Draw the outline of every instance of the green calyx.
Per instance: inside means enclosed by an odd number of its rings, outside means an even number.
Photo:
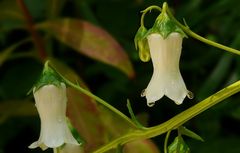
[[[168,153],[190,153],[190,149],[187,144],[186,144],[181,136],[177,136],[174,140],[168,147]]]
[[[146,62],[148,62],[150,59],[150,52],[147,40],[148,39],[144,36],[146,35],[148,31],[147,30],[144,26],[140,26],[140,27],[137,32],[134,39],[135,47],[138,51],[139,49],[139,56],[141,60],[141,61]]]
[[[58,87],[62,84],[60,83],[64,83],[64,81],[55,70],[48,65],[49,61],[47,61],[44,66],[44,68],[39,80],[35,85],[34,88],[34,92],[35,92],[42,87],[46,85],[52,84],[53,85],[57,86]]]
[[[150,34],[156,33],[161,35],[164,39],[168,37],[171,33],[175,32],[179,33],[182,37],[187,37],[187,36],[183,31],[176,23],[168,14],[168,7],[166,1],[163,5],[162,10],[160,7],[156,6],[151,6],[144,10],[141,18],[141,25],[136,34],[134,39],[135,47],[139,52],[139,58],[144,62],[148,62],[150,59],[151,58],[150,51],[147,38]],[[147,12],[152,11],[150,10],[155,9],[162,12],[160,14],[157,18],[152,28],[148,30],[148,29],[145,28],[144,23],[144,18]]]
[[[158,17],[157,18],[153,26],[146,35],[146,37],[151,34],[155,33],[159,33],[164,39],[168,37],[168,35],[174,32],[180,33],[182,36],[183,37],[187,37],[187,36],[179,26],[168,16],[167,11],[168,7],[166,2],[163,4],[162,11]]]

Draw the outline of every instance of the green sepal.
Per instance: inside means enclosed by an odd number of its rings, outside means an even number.
[[[139,41],[142,41],[147,32],[147,30],[144,26],[140,26],[140,27],[137,32],[134,38],[135,49],[136,47],[137,51],[139,49],[138,44]]]
[[[150,55],[150,51],[147,39],[145,39],[140,42],[139,43],[139,58],[142,60],[140,61],[147,62],[150,60],[151,56]]]
[[[140,26],[140,27],[137,32],[134,39],[135,48],[138,50],[139,50],[139,58],[142,60],[140,61],[147,62],[150,60],[150,52],[147,39],[145,36],[148,32],[146,28],[144,26]]]
[[[86,141],[81,137],[76,128],[74,128],[74,127],[71,123],[68,117],[66,117],[66,119],[68,127],[70,130],[73,136],[77,141],[80,145],[83,145]]]
[[[35,92],[42,87],[46,85],[47,85],[51,84],[56,86],[59,87],[62,85],[60,84],[65,82],[64,81],[58,73],[52,68],[48,65],[49,61],[47,61],[44,66],[44,68],[40,77],[40,78],[36,84],[34,85],[33,89],[34,91],[32,92]]]
[[[180,128],[179,126],[179,131],[181,134],[192,138],[203,142],[204,141],[202,137],[190,130],[183,126],[181,126]]]
[[[174,140],[168,147],[168,153],[190,153],[190,149],[187,144],[186,144],[181,136],[177,136]]]
[[[132,109],[131,104],[129,99],[127,99],[127,107],[132,120],[139,129],[144,129],[147,128],[143,126],[137,119]]]
[[[150,31],[145,35],[146,37],[151,34],[156,33],[160,34],[164,39],[168,37],[170,33],[176,32],[180,34],[181,34],[182,37],[187,37],[187,36],[179,26],[177,26],[177,24],[169,17],[167,13],[167,9],[168,9],[166,4],[164,4],[163,7],[161,14],[159,15],[155,21],[155,22],[152,28],[148,30]]]

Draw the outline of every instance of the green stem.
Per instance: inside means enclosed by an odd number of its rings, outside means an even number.
[[[186,110],[175,116],[169,120],[159,125],[152,127],[144,129],[140,129],[134,130],[118,138],[117,138],[104,146],[95,151],[94,153],[102,153],[114,148],[115,148],[119,145],[122,145],[128,142],[140,139],[146,139],[158,136],[170,130],[173,130],[177,128],[189,120],[206,110],[222,101],[227,98],[240,91],[240,81],[238,81],[234,83],[216,93],[202,101],[193,106]]]
[[[181,133],[179,127],[177,128],[178,138],[177,149],[177,153],[180,153],[180,143],[179,143],[181,139]]]
[[[147,12],[152,10],[153,9],[159,10],[161,13],[161,8],[158,6],[152,5],[154,6],[151,6],[140,12],[142,12],[143,13],[141,17],[141,26],[145,27],[144,26],[144,18]]]
[[[134,124],[134,122],[121,112],[112,106],[102,99],[93,94],[89,91],[73,83],[67,79],[65,78],[61,75],[62,79],[63,78],[67,85],[68,85],[74,88],[88,96],[94,99],[98,102],[106,107],[110,110],[118,115],[126,121],[131,125],[136,128],[138,127]]]
[[[164,143],[164,153],[168,153],[168,148],[167,150],[168,145],[168,141],[171,131],[172,130],[169,130],[166,135],[166,137]]]
[[[140,124],[135,115],[133,112],[130,101],[129,100],[128,98],[127,103],[127,107],[132,120],[139,129],[144,129],[145,127],[144,126]]]
[[[240,55],[240,51],[236,49],[223,45],[207,39],[197,34],[190,30],[188,26],[185,26],[182,24],[177,20],[175,18],[172,14],[170,10],[168,9],[167,8],[167,12],[171,19],[174,20],[175,23],[185,32],[190,36],[202,42],[215,47],[221,49],[235,54]]]

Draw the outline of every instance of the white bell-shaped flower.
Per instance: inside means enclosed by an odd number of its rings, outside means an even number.
[[[64,83],[60,83],[62,84],[60,86],[52,85],[54,84],[45,85],[36,91],[33,90],[35,100],[37,109],[40,117],[41,123],[41,130],[39,140],[33,143],[29,146],[29,148],[33,148],[40,147],[44,150],[48,148],[48,147],[52,148],[56,148],[66,143],[77,145],[79,145],[71,133],[66,121],[66,108],[67,100],[66,91],[66,87]]]
[[[180,73],[179,66],[180,54],[181,56],[182,42],[183,38],[179,33],[173,32],[164,39],[160,34],[156,33],[151,34],[147,36],[150,53],[153,65],[153,74],[149,84],[145,90],[142,94],[142,96],[146,96],[148,106],[150,107],[154,105],[156,101],[160,99],[165,95],[172,100],[177,104],[181,104],[186,96],[190,96],[189,92],[186,88],[185,84]]]

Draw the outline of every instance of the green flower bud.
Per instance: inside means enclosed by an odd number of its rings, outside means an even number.
[[[137,49],[139,49],[139,41],[142,41],[143,40],[146,33],[147,33],[147,29],[143,26],[140,26],[140,27],[137,32],[134,39],[135,47]]]
[[[148,31],[147,30],[144,26],[141,26],[138,30],[136,34],[134,39],[135,47],[138,51],[139,49],[139,55],[140,59],[144,62],[148,62],[150,59],[150,55],[149,48],[148,44],[147,39],[145,36]]]

